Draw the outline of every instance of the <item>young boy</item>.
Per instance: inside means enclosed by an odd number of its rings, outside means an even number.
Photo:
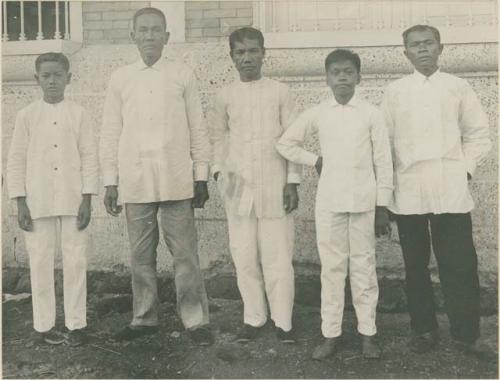
[[[39,56],[35,61],[36,72],[35,77],[43,92],[43,99],[35,101],[18,112],[8,158],[7,169],[8,192],[11,198],[17,200],[18,222],[24,233],[30,264],[34,326],[42,341],[51,344],[63,344],[65,336],[70,345],[81,345],[84,340],[83,329],[86,325],[86,251],[88,235],[87,229],[91,216],[91,195],[97,193],[98,169],[96,141],[87,115],[81,106],[64,99],[65,88],[71,78],[68,59],[62,53],[46,53]],[[62,252],[64,283],[64,302],[65,324],[69,333],[62,335],[55,330],[56,313],[54,281],[54,256],[60,238]]]
[[[392,164],[389,142],[382,115],[376,108],[355,95],[355,87],[360,81],[360,60],[358,55],[347,50],[338,49],[328,55],[325,62],[327,84],[332,89],[334,97],[304,112],[284,133],[276,147],[285,158],[296,163],[314,166],[320,176],[318,186],[315,211],[318,250],[321,262],[322,304],[321,308],[323,341],[313,352],[313,359],[323,359],[334,352],[340,338],[344,304],[345,279],[349,269],[352,298],[358,321],[358,330],[362,337],[363,354],[367,358],[380,358],[380,350],[372,338],[376,333],[375,318],[378,293],[375,253],[375,237],[387,232],[389,227],[387,208],[392,196]],[[304,150],[301,146],[305,138],[314,131],[318,133],[322,157]]]
[[[215,108],[211,115],[210,125],[213,148],[213,172],[226,208],[231,254],[236,268],[238,285],[244,305],[244,323],[237,336],[237,342],[247,342],[254,339],[267,320],[267,307],[266,296],[269,303],[271,318],[274,322],[278,339],[288,344],[295,341],[292,325],[292,315],[294,296],[294,272],[292,264],[294,240],[294,225],[291,213],[298,205],[297,186],[300,180],[299,167],[289,163],[275,151],[274,146],[293,116],[294,103],[285,84],[262,77],[261,69],[265,52],[263,34],[258,30],[246,27],[235,31],[229,36],[230,54],[240,78],[217,93]]]

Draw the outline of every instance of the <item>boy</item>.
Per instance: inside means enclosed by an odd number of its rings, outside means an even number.
[[[286,86],[279,82],[262,77],[261,69],[265,52],[263,34],[258,30],[247,27],[235,31],[229,36],[230,55],[239,73],[239,80],[220,90],[216,97],[215,108],[211,114],[210,126],[213,149],[213,172],[226,208],[231,254],[236,268],[238,285],[244,305],[244,323],[237,336],[237,342],[247,342],[254,339],[267,320],[267,307],[266,296],[269,303],[271,318],[274,322],[278,339],[288,344],[295,341],[292,325],[292,313],[294,297],[294,273],[292,264],[294,228],[291,212],[298,207],[297,185],[300,179],[298,166],[289,163],[277,154],[273,147],[293,116],[294,103]]]
[[[83,330],[86,326],[86,252],[88,236],[87,228],[91,217],[91,195],[97,193],[98,169],[96,141],[87,115],[82,107],[64,98],[65,89],[71,78],[68,59],[62,53],[46,53],[39,56],[35,61],[36,72],[35,77],[43,92],[43,99],[33,102],[18,113],[8,158],[7,169],[8,192],[11,198],[17,200],[19,227],[25,231],[26,248],[29,254],[33,309],[34,328],[44,342],[51,344],[63,343],[64,339],[55,329],[56,312],[54,282],[54,255],[60,238],[63,259],[65,324],[68,331],[66,337],[71,345],[81,345],[84,341]]]
[[[283,135],[276,147],[283,156],[292,162],[315,166],[320,176],[316,200],[315,213],[318,249],[322,268],[321,273],[322,292],[321,299],[322,332],[325,340],[313,351],[313,358],[318,360],[325,358],[334,352],[339,340],[343,315],[345,278],[349,269],[352,297],[358,321],[358,330],[362,337],[363,354],[367,358],[380,358],[380,350],[372,338],[376,333],[375,318],[378,293],[375,253],[375,237],[387,232],[389,225],[387,207],[392,195],[392,166],[389,142],[382,115],[375,107],[355,96],[355,87],[360,81],[360,60],[358,55],[347,50],[338,49],[328,55],[325,62],[327,84],[332,89],[334,97],[304,112]],[[304,138],[314,131],[318,132],[322,155],[318,156],[301,148]]]
[[[431,281],[428,267],[432,245],[439,267],[439,276],[445,299],[445,307],[450,321],[451,335],[464,350],[485,358],[495,356],[479,339],[479,284],[477,270],[477,257],[473,242],[470,212],[474,206],[467,182],[474,174],[475,168],[487,154],[490,148],[488,120],[475,93],[465,80],[440,71],[437,63],[443,49],[438,29],[425,25],[416,25],[403,32],[404,52],[416,71],[390,84],[385,94],[383,106],[394,156],[394,175],[395,183],[394,200],[389,209],[395,214],[406,271],[406,289],[413,336],[409,344],[411,350],[420,354],[431,350],[438,342],[438,329]]]

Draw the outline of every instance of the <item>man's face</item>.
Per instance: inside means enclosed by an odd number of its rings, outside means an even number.
[[[242,42],[236,41],[234,44],[233,50],[231,52],[231,56],[236,68],[240,75],[240,79],[243,81],[251,81],[260,79],[261,75],[261,69],[265,53],[265,49],[261,47],[258,40],[254,39],[248,39],[244,38]]]
[[[43,92],[45,100],[50,103],[55,103],[61,101],[64,97],[65,86],[70,82],[71,74],[67,72],[61,63],[55,61],[51,62],[50,61],[41,63],[35,77]]]
[[[429,30],[425,30],[423,31],[414,31],[408,34],[404,52],[406,56],[410,61],[416,70],[426,75],[432,74],[437,68],[437,62],[444,46],[438,42],[433,32]]]
[[[149,13],[140,15],[137,19],[134,30],[131,34],[131,37],[137,46],[142,58],[146,64],[151,65],[155,63],[161,56],[162,51],[167,42],[168,42],[169,34],[166,30],[166,26],[160,16],[156,14]]]
[[[336,96],[346,97],[353,94],[356,86],[360,81],[360,76],[354,63],[349,60],[343,60],[341,61],[334,62],[329,65],[326,73],[327,77],[327,84],[333,91]]]

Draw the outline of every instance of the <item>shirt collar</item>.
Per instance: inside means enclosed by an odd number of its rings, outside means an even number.
[[[420,71],[414,70],[414,71],[413,75],[416,81],[420,83],[422,83],[426,81],[430,81],[431,82],[437,78],[438,78],[440,73],[440,69],[438,68],[433,74],[428,77],[419,72]]]
[[[165,61],[165,57],[161,56],[160,59],[151,66],[146,65],[142,59],[143,58],[139,59],[136,63],[136,66],[139,71],[150,69],[157,71],[161,71],[163,67]]]
[[[355,107],[359,105],[359,100],[355,93],[353,96],[345,106],[348,106]],[[331,105],[332,107],[341,106],[343,105],[339,103],[338,103],[335,97],[336,96],[332,96]]]

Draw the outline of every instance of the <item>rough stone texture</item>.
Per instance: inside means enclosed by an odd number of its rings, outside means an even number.
[[[483,287],[496,287],[498,262],[497,254],[498,160],[497,135],[498,85],[496,59],[497,47],[493,44],[446,45],[443,55],[442,69],[466,78],[477,92],[491,122],[491,135],[494,147],[472,181],[471,187],[476,206],[473,212],[473,227]],[[67,96],[88,109],[97,135],[99,133],[105,92],[112,70],[138,59],[134,45],[118,45],[98,46],[94,45],[85,47],[70,57],[73,75],[72,83],[67,89]],[[289,85],[297,100],[298,107],[302,110],[330,95],[323,76],[323,60],[329,49],[268,49],[264,71],[266,75],[282,80]],[[214,91],[237,78],[230,59],[227,42],[213,43],[174,44],[167,47],[167,57],[183,61],[195,70],[198,77],[204,111],[212,106]],[[93,200],[93,218],[91,225],[92,244],[89,250],[89,269],[122,272],[129,264],[129,248],[124,217],[113,218],[106,215],[101,194]],[[32,80],[34,56],[3,57],[2,167],[4,171],[16,113],[27,104],[40,96],[40,92]],[[223,206],[211,180],[209,184],[211,198],[204,210],[196,212],[199,235],[199,250],[202,267],[210,273],[235,273],[228,250],[227,228]],[[296,246],[294,259],[297,275],[318,275],[319,261],[316,248],[313,209],[317,177],[311,168],[305,168],[299,192],[301,202],[296,215]],[[375,104],[379,104],[386,84],[407,72],[408,68],[401,47],[357,48],[362,60],[363,79],[358,89],[359,94]],[[4,266],[27,267],[28,261],[21,232],[17,226],[15,204],[7,199],[6,189],[3,185],[2,244]],[[403,279],[403,265],[395,229],[390,238],[379,240],[377,249],[378,276],[393,279]],[[172,259],[161,241],[158,258],[158,267],[161,272],[172,273]],[[25,70],[26,82],[12,82],[11,73]],[[315,137],[305,143],[310,150],[319,150]],[[433,280],[437,281],[436,262],[432,261]],[[59,254],[55,266],[60,267]]]

